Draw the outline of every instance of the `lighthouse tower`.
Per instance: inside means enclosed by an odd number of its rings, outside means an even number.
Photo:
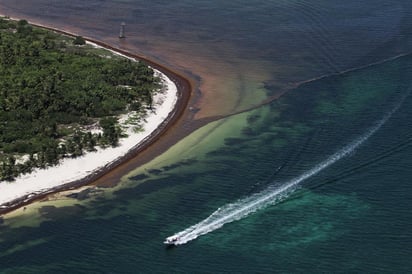
[[[122,22],[120,26],[120,29],[119,38],[125,38],[125,29],[126,23],[124,22]]]

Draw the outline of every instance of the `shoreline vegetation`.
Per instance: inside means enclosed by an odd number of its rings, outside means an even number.
[[[118,59],[125,64],[135,70],[140,69],[145,77],[150,77],[149,91],[155,91],[150,98],[146,96],[143,101],[138,101],[134,98],[125,104],[126,108],[121,111],[115,111],[97,121],[84,125],[78,124],[76,130],[70,131],[66,140],[59,135],[59,145],[64,144],[69,140],[82,143],[84,150],[73,156],[75,150],[71,149],[71,153],[64,151],[63,157],[56,159],[55,166],[47,163],[40,170],[36,165],[33,172],[26,174],[17,174],[14,182],[0,182],[0,214],[4,214],[49,194],[79,187],[92,182],[137,154],[151,144],[165,132],[169,126],[178,119],[187,103],[190,96],[191,86],[189,82],[179,75],[156,63],[112,47],[103,43],[62,31],[56,30],[48,27],[29,24],[25,20],[21,20],[16,23],[16,31],[10,31],[18,34],[17,28],[19,27],[42,32],[46,31],[72,41],[76,41],[75,48],[85,43],[94,48],[86,53],[92,55],[92,50],[102,55],[94,59]],[[136,91],[132,85],[116,82],[116,91],[122,90],[126,94]],[[36,152],[36,156],[24,154],[26,161],[40,158]],[[12,154],[13,159],[5,158],[6,164],[16,164],[17,160]],[[131,110],[131,104],[140,103]],[[2,18],[2,22],[15,22]],[[55,130],[59,129],[60,124],[56,123]],[[143,60],[148,66],[141,65]],[[75,137],[76,141],[69,139]]]
[[[153,108],[153,97],[160,92],[161,80],[152,69],[140,61],[136,62],[86,44],[85,40],[79,36],[74,39],[43,30],[31,27],[25,19],[17,22],[3,19],[0,24],[0,181],[11,181],[36,169],[42,169],[57,165],[63,158],[76,158],[100,148],[117,146],[121,138],[126,136],[123,128],[127,123],[134,124],[135,130],[139,130],[140,120]],[[119,116],[129,113],[128,121],[124,121],[123,125],[119,123]]]

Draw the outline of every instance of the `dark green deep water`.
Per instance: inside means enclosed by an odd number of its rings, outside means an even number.
[[[233,48],[231,58],[247,58],[246,62],[266,60],[263,65],[274,77],[263,84],[268,95],[276,91],[277,83],[295,82],[325,76],[292,89],[279,99],[268,105],[214,122],[192,135],[196,142],[184,139],[165,162],[155,161],[146,168],[127,175],[122,186],[112,191],[113,195],[102,195],[78,205],[61,208],[43,208],[39,226],[18,226],[0,225],[0,273],[245,273],[300,273],[343,272],[404,273],[412,270],[412,85],[412,32],[412,5],[405,1],[248,1],[162,1],[73,1],[69,3],[43,0],[15,2],[0,0],[9,13],[77,27],[76,20],[65,19],[65,13],[80,17],[87,13],[89,21],[97,24],[85,29],[84,33],[95,31],[97,38],[105,36],[104,23],[122,17],[110,9],[115,3],[132,28],[143,29],[151,36],[160,36],[174,30],[176,35],[160,39],[171,39],[175,43],[211,46],[210,39],[225,39]],[[220,207],[262,191],[268,192],[295,179],[369,131],[387,116],[381,127],[352,152],[302,182],[282,200],[186,244],[167,250],[162,244],[163,239],[203,220]],[[228,56],[222,53],[221,62],[231,62]],[[199,50],[199,57],[208,59],[204,52]],[[248,75],[248,70],[239,70],[240,75]],[[194,48],[190,56],[197,55]]]

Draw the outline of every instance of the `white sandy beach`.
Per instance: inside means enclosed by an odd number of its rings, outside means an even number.
[[[111,147],[104,149],[99,149],[95,152],[88,152],[81,157],[74,159],[71,158],[63,159],[58,166],[47,168],[49,169],[38,169],[29,174],[18,177],[14,182],[0,182],[0,206],[4,204],[31,194],[46,192],[51,189],[81,179],[124,156],[126,153],[141,143],[159,127],[162,123],[174,109],[178,98],[177,88],[174,82],[165,75],[155,69],[155,73],[163,79],[165,90],[157,94],[154,98],[154,111],[148,113],[144,120],[143,129],[139,133],[134,132],[132,127],[127,128],[126,132],[128,137],[120,139],[118,147]]]

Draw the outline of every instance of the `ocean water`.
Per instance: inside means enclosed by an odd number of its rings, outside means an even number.
[[[184,138],[160,156],[124,175],[118,185],[71,198],[34,204],[25,211],[3,219],[0,225],[0,268],[2,273],[295,273],[345,272],[403,273],[412,270],[412,171],[412,39],[411,4],[407,1],[301,1],[297,0],[261,1],[130,1],[73,1],[67,2],[44,0],[0,0],[0,13],[48,24],[107,42],[150,57],[179,71],[196,81],[201,96],[193,103],[200,109],[192,122],[207,118],[212,121]],[[163,239],[176,233],[191,240],[174,248],[164,248]],[[121,21],[126,21],[126,42],[116,39]],[[267,104],[260,104],[268,98],[273,100]]]

